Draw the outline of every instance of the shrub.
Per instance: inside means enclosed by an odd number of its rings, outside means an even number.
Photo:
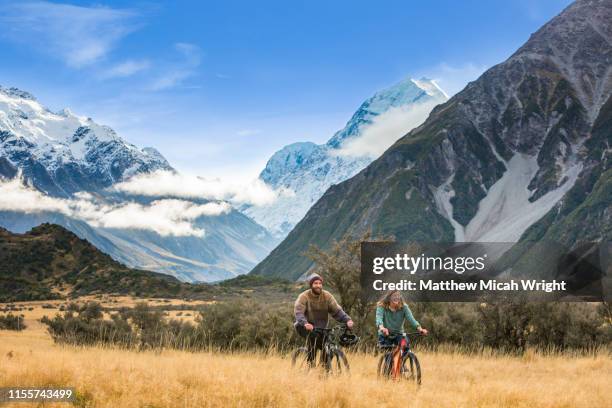
[[[68,304],[65,313],[52,319],[46,317],[42,319],[55,341],[82,345],[104,343],[141,349],[172,348],[197,351],[210,348],[230,350],[259,349],[274,349],[285,351],[305,342],[293,329],[293,308],[291,303],[269,303],[242,300],[205,305],[200,308],[195,324],[164,317],[164,312],[141,302],[132,309],[124,308],[110,315],[110,319],[103,319],[103,311],[98,303],[89,303],[84,305]],[[430,333],[428,338],[419,340],[417,347],[437,348],[441,346],[452,345],[466,351],[476,351],[485,347],[505,353],[523,353],[528,347],[545,351],[582,350],[586,351],[600,347],[609,347],[612,341],[612,330],[608,304],[564,303],[524,303],[507,301],[503,303],[410,303],[413,314]],[[357,348],[364,350],[376,347],[377,336],[372,305],[365,317],[357,315],[354,332],[362,338]]]
[[[5,330],[13,330],[20,331],[26,329],[26,325],[24,321],[24,315],[15,315],[9,312],[8,314],[0,317],[0,329]]]

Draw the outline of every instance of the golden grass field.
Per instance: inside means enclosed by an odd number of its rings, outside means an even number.
[[[416,350],[423,368],[423,383],[421,387],[403,382],[397,383],[376,379],[376,356],[368,354],[348,354],[352,375],[326,378],[316,371],[305,373],[290,369],[290,359],[277,354],[252,353],[248,354],[193,353],[177,351],[141,352],[98,347],[88,348],[55,345],[41,324],[33,321],[43,313],[36,310],[25,312],[28,329],[22,332],[0,331],[0,387],[69,386],[75,388],[80,398],[79,406],[106,407],[381,407],[612,407],[612,359],[605,353],[588,356],[544,356],[529,352],[523,357],[472,355],[448,352],[428,352]],[[44,407],[66,407],[69,403],[54,403]],[[16,402],[15,407],[44,406]],[[48,316],[56,312],[46,309]]]

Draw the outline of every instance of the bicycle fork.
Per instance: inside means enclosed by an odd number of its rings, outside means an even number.
[[[407,348],[407,342],[405,338],[402,338],[392,355],[392,376],[393,380],[400,380],[401,378],[402,365],[403,361],[403,357]]]

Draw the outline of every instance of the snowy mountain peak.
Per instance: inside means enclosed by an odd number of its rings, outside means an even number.
[[[0,86],[0,93],[2,93],[7,96],[11,97],[15,97],[28,100],[34,101],[36,100],[34,96],[28,92],[14,87],[6,88]]]
[[[158,150],[153,147],[145,147],[141,149],[142,152],[147,155],[161,163],[165,163],[169,168],[171,166],[170,165],[166,159]]]
[[[442,95],[432,81],[426,78],[418,80],[407,78],[394,85],[376,93],[364,103],[363,107],[367,106],[368,111],[372,114],[380,114],[385,112],[392,107],[396,107],[412,103],[416,103],[427,96],[436,97],[442,97]]]
[[[414,79],[410,80],[421,89],[422,89],[430,96],[438,98],[448,99],[448,95],[444,92],[434,80],[424,77],[418,80]]]
[[[434,102],[441,103],[445,102],[448,98],[444,92],[430,79],[424,78],[417,80],[406,78],[389,87],[377,92],[371,97],[364,101],[343,129],[337,132],[326,144],[333,148],[340,148],[343,143],[359,134],[364,126],[371,124],[376,117],[394,108],[426,102]]]
[[[297,142],[286,146],[275,153],[269,160],[265,168],[260,175],[261,179],[268,184],[275,185],[279,182],[279,178],[287,171],[291,172],[295,171],[304,165],[321,147],[313,142]]]
[[[418,80],[407,78],[394,85],[379,91],[362,103],[343,129],[339,131],[325,144],[318,145],[310,142],[299,142],[284,147],[273,155],[260,175],[260,179],[275,189],[284,189],[295,193],[278,198],[274,203],[264,206],[247,208],[243,211],[278,237],[284,237],[331,185],[340,183],[356,174],[373,160],[372,156],[339,154],[339,149],[344,147],[347,141],[352,142],[360,138],[366,130],[378,120],[384,120],[384,115],[394,109],[398,110],[393,117],[394,123],[402,122],[398,130],[397,138],[402,136],[419,123],[413,123],[409,108],[418,106],[429,111],[438,103],[442,103],[447,100],[446,96],[433,81],[426,78]]]
[[[37,101],[30,93],[14,88],[0,88],[0,157],[4,157],[13,168],[21,169],[25,178],[39,189],[53,195],[66,196],[81,190],[98,190],[139,172],[146,172],[162,169],[171,170],[168,162],[156,151],[140,149],[120,138],[112,128],[97,124],[90,118],[76,115],[68,109],[54,113]]]

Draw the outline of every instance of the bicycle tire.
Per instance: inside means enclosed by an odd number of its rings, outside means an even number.
[[[327,360],[326,365],[326,370],[328,374],[335,374],[340,375],[344,370],[346,373],[350,373],[350,368],[348,360],[342,350],[336,349],[331,352]]]
[[[422,376],[420,364],[416,355],[410,350],[403,358],[402,367],[402,372],[404,378],[419,385],[421,384]]]
[[[377,372],[379,378],[387,378],[390,376],[391,370],[391,359],[389,358],[390,354],[386,352],[381,355],[379,359],[378,365]]]

